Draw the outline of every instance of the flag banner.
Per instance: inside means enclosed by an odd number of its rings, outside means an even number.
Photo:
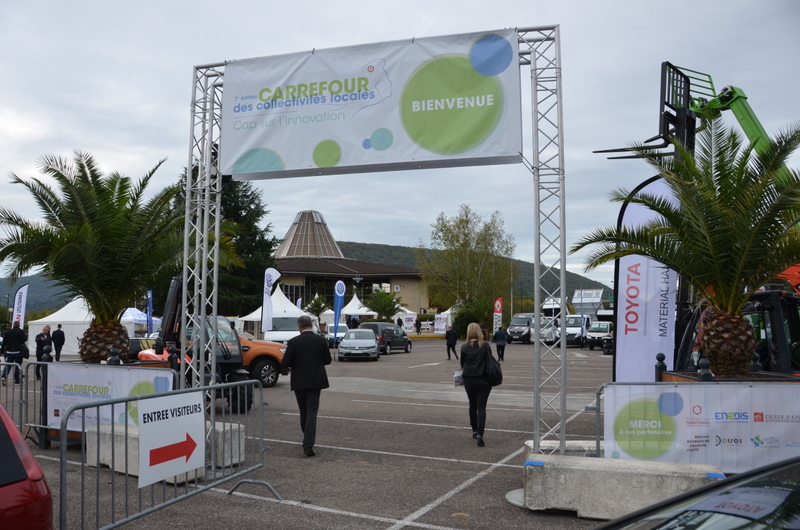
[[[147,299],[146,310],[147,320],[146,324],[148,337],[153,331],[153,295],[152,290],[147,290]]]
[[[271,296],[274,283],[280,278],[281,274],[280,272],[273,268],[267,268],[265,272],[264,281],[264,290],[262,304],[262,316],[261,329],[262,333],[266,333],[272,329],[272,321],[273,313],[272,300]]]
[[[503,307],[503,298],[499,297],[494,301],[493,314],[493,333],[497,331],[502,325]]]
[[[615,365],[614,382],[652,382],[657,353],[664,353],[668,370],[672,370],[674,363],[677,274],[660,263],[644,256],[634,255],[618,259],[616,280]],[[649,221],[653,214],[639,205],[630,203],[625,208],[621,224],[630,228],[637,227]],[[642,192],[658,195],[669,196],[669,190],[659,177],[640,187]]]
[[[24,328],[25,322],[27,295],[29,284],[25,284],[17,289],[14,297],[12,322],[20,322],[20,328]]]
[[[343,302],[346,289],[344,282],[340,280],[336,282],[335,286],[334,301],[334,319],[333,326],[334,344],[336,344],[336,340]]]
[[[241,180],[473,165],[517,163],[522,159],[522,135],[518,33],[512,29],[371,44],[228,62],[225,67],[220,140],[222,174]]]

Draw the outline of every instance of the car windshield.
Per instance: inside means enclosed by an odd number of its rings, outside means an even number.
[[[297,317],[272,317],[272,327],[271,331],[298,331],[297,324]]]
[[[348,339],[361,340],[365,340],[374,339],[374,333],[370,330],[354,330],[349,332],[348,331],[346,338]]]
[[[567,317],[566,320],[566,326],[569,327],[576,327],[581,326],[581,317]]]
[[[515,326],[530,326],[531,320],[527,318],[515,317],[511,319],[510,325]]]
[[[598,323],[594,323],[590,326],[589,331],[596,332],[608,332],[609,330],[610,323],[602,322]]]

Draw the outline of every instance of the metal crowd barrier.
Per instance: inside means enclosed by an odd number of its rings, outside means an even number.
[[[264,454],[268,449],[264,444],[264,411],[263,388],[256,380],[115,399],[72,406],[61,418],[60,451],[59,528],[115,528],[210,489],[238,479],[228,494],[244,483],[259,484],[267,487],[278,500],[282,498],[270,483],[253,478],[245,478],[264,466]],[[99,417],[104,406],[112,418],[126,419],[133,405],[141,409],[145,401],[167,397],[173,399],[190,394],[200,394],[205,405],[204,428],[206,450],[203,467],[183,472],[140,488],[138,484],[142,462],[137,470],[134,465],[139,459],[139,430],[126,422],[114,423],[97,427],[87,426],[86,415]],[[77,450],[68,444],[68,424],[70,416],[80,416],[79,432],[84,441]],[[254,400],[249,412],[230,405],[230,401],[218,398],[221,392],[228,392],[236,399],[242,399],[250,392]],[[80,469],[78,474],[67,469],[77,458]]]

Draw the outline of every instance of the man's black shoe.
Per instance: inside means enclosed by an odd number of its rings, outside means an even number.
[[[313,457],[317,454],[312,450],[314,449],[304,449],[303,451],[305,456],[309,457]]]

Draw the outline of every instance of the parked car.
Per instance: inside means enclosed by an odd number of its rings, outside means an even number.
[[[532,334],[534,313],[521,313],[517,314],[514,314],[507,328],[508,338],[508,342],[519,341],[525,343],[530,343]]]
[[[588,315],[567,315],[565,318],[565,330],[564,334],[566,338],[566,342],[568,346],[575,345],[582,347],[586,345],[586,338],[588,329],[591,324],[591,317]]]
[[[371,329],[357,329],[353,330],[349,330],[339,344],[338,349],[338,360],[341,361],[353,359],[368,359],[376,361],[379,360],[380,352],[378,341],[374,333]]]
[[[591,324],[587,334],[587,344],[590,350],[592,350],[596,347],[603,347],[603,340],[607,338],[611,339],[613,331],[613,322],[602,322],[598,321]]]
[[[52,494],[43,471],[28,447],[23,436],[4,407],[0,403],[0,453],[2,460],[0,467],[0,528],[6,530],[23,529],[53,529],[53,503]]]
[[[297,316],[287,317],[279,317],[273,316],[272,321],[272,329],[263,334],[264,340],[277,343],[286,344],[292,338],[300,334],[300,332],[297,327]],[[314,333],[319,331],[316,318],[312,318]]]
[[[411,340],[403,329],[392,323],[380,322],[369,322],[360,324],[359,329],[369,329],[374,332],[378,341],[380,352],[389,355],[395,350],[401,350],[407,353],[411,351],[412,347]]]
[[[558,319],[554,317],[542,317],[540,328],[540,341],[546,344],[551,345],[559,343],[561,337],[558,325]]]
[[[341,341],[349,329],[345,324],[339,323],[336,332],[336,338],[334,342],[334,324],[329,324],[326,328],[326,330],[323,335],[327,339],[329,348],[333,348],[337,346]]]
[[[251,335],[239,333],[239,337],[242,349],[243,362],[243,366],[250,374],[251,378],[259,380],[264,388],[273,387],[278,381],[281,369],[281,363],[286,349],[286,345],[268,341],[256,340]]]
[[[639,530],[661,528],[680,529],[712,529],[716,530],[746,528],[767,528],[800,529],[800,457],[796,457],[721,480],[653,505],[596,527],[596,530],[624,529]]]

